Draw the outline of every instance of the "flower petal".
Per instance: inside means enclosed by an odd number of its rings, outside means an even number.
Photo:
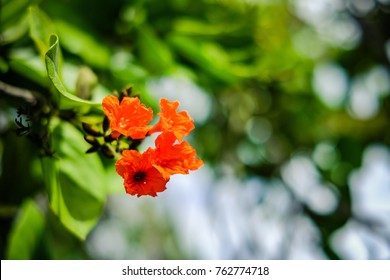
[[[160,106],[161,112],[157,114],[160,118],[159,122],[149,131],[150,134],[156,132],[170,131],[173,132],[177,139],[180,141],[182,140],[184,136],[188,135],[195,127],[192,119],[191,119],[186,111],[176,112],[179,106],[179,102],[177,101],[172,102],[164,98],[160,99]]]
[[[109,95],[104,98],[102,102],[102,107],[105,114],[110,120],[116,119],[117,113],[119,110],[119,101],[115,96]]]
[[[110,121],[110,127],[113,132],[113,137],[116,138],[119,136],[119,133],[124,135],[129,136],[134,139],[144,139],[150,128],[147,124],[152,120],[153,116],[153,112],[151,108],[147,108],[144,104],[141,104],[139,98],[135,97],[124,97],[120,104],[118,99],[114,96],[108,96],[103,99],[103,110],[105,114],[106,114]]]
[[[155,142],[156,146],[155,155],[153,161],[153,165],[162,173],[165,178],[169,178],[169,176],[176,174],[188,174],[190,170],[195,170],[199,168],[204,164],[202,160],[196,158],[196,150],[191,147],[185,140],[178,144],[173,144],[176,140],[175,135],[171,132],[164,132],[158,136]]]
[[[150,152],[153,150],[149,150],[142,154],[134,150],[125,150],[122,154],[122,158],[116,162],[116,170],[118,174],[124,178],[124,185],[126,192],[131,195],[137,195],[138,197],[144,195],[157,196],[157,192],[163,192],[166,188],[166,184],[169,180],[169,178],[164,178],[161,172],[152,165],[151,162],[153,154]]]

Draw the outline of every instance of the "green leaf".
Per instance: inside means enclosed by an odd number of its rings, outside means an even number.
[[[144,67],[148,70],[153,73],[159,74],[163,74],[168,72],[173,69],[174,64],[172,54],[170,50],[165,43],[164,43],[155,35],[151,29],[147,27],[143,27],[139,33],[138,41],[141,61],[142,61]]]
[[[10,68],[17,73],[41,85],[46,87],[48,85],[48,81],[45,67],[42,62],[41,58],[37,55],[33,48],[24,48],[22,49],[17,49],[13,50],[10,54]]]
[[[50,158],[42,158],[42,165],[45,182],[49,195],[49,199],[51,208],[65,226],[80,239],[85,239],[87,235],[97,222],[100,216],[107,194],[105,183],[105,171],[101,161],[97,154],[84,154],[89,146],[83,139],[83,134],[70,124],[65,122],[54,119],[52,124],[53,128],[52,133],[52,147],[54,152],[54,156]]]
[[[229,58],[227,54],[223,49],[216,44],[211,42],[203,41],[199,42],[192,38],[178,35],[171,35],[168,40],[169,42],[177,52],[187,59],[196,64],[204,71],[209,74],[221,81],[228,83],[233,84],[237,82],[237,78],[234,73],[230,70],[232,66],[230,64]]]
[[[45,59],[47,72],[50,80],[56,89],[57,94],[55,99],[60,109],[73,109],[82,107],[87,108],[95,107],[99,109],[101,108],[101,103],[97,102],[93,102],[86,100],[84,100],[68,92],[68,91],[61,80],[58,71],[59,45],[59,40],[57,35],[52,35],[50,38],[50,48],[46,54]]]
[[[6,259],[17,259],[24,260],[33,258],[35,252],[39,242],[42,237],[45,225],[45,218],[42,212],[37,206],[34,201],[30,199],[24,202],[18,215],[11,229],[8,245],[6,252]]]
[[[82,30],[80,27],[74,25],[69,21],[57,20],[55,21],[62,43],[63,47],[70,52],[79,56],[89,65],[104,69],[108,67],[110,62],[111,56],[111,51],[109,47],[96,40],[94,36],[91,34]]]
[[[23,16],[19,17],[12,22],[6,25],[2,23],[0,23],[1,26],[2,24],[2,28],[0,36],[0,45],[3,45],[11,43],[23,37],[27,32],[29,27],[28,25],[28,21],[27,17],[25,13],[23,13]]]
[[[30,34],[30,36],[34,41],[40,53],[43,57],[50,47],[49,41],[51,34],[55,33],[55,29],[54,25],[48,16],[42,11],[38,7],[32,6],[29,9]]]
[[[14,21],[19,19],[20,16],[24,16],[24,14],[29,5],[36,4],[42,1],[40,0],[20,0],[16,1],[15,0],[11,1],[1,1],[0,6],[1,4],[1,18],[0,18],[2,26],[6,26],[9,22],[14,22]]]
[[[0,72],[4,73],[7,72],[9,67],[7,63],[4,59],[0,57]]]

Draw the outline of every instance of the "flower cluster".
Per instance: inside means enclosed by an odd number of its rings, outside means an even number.
[[[124,186],[127,194],[140,196],[145,195],[155,196],[166,189],[166,184],[169,180],[171,175],[178,174],[188,174],[190,170],[195,170],[203,165],[203,161],[196,157],[196,151],[182,138],[187,135],[194,129],[194,125],[193,121],[185,111],[177,112],[179,105],[179,101],[172,102],[164,98],[160,100],[160,104],[159,121],[154,126],[148,125],[153,118],[153,111],[140,102],[139,97],[131,97],[125,96],[120,100],[114,96],[106,96],[103,100],[103,110],[110,122],[111,136],[114,139],[125,136],[133,140],[141,140],[154,133],[160,132],[156,139],[154,148],[149,148],[141,154],[135,149],[126,149],[122,152],[122,156],[116,163],[116,171],[124,180]]]

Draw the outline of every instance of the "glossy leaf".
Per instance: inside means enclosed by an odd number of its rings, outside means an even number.
[[[105,172],[100,159],[97,154],[84,154],[89,146],[83,139],[82,133],[68,123],[55,120],[53,125],[52,134],[52,146],[54,153],[54,157],[47,157],[42,159],[42,165],[45,182],[49,195],[50,206],[53,211],[59,218],[62,223],[73,233],[81,239],[84,239],[99,219],[106,197]]]

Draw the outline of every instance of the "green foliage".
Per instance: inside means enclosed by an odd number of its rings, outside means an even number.
[[[100,216],[107,194],[105,178],[105,171],[101,162],[97,154],[85,155],[85,152],[89,147],[86,142],[81,142],[82,134],[71,125],[57,120],[53,120],[51,125],[52,141],[52,147],[55,152],[53,156],[42,158],[42,165],[45,182],[48,192],[50,205],[52,210],[66,227],[80,238],[84,239],[96,223]]]
[[[20,211],[14,223],[10,233],[10,238],[8,242],[7,252],[6,255],[7,259],[22,260],[34,258],[37,249],[44,232],[45,226],[45,218],[42,212],[33,200],[26,200],[21,206]]]
[[[98,42],[94,37],[87,33],[82,31],[78,27],[73,25],[69,22],[61,20],[57,20],[55,23],[63,43],[65,49],[79,56],[89,65],[99,68],[106,68],[110,61],[111,53],[109,47],[105,45]]]
[[[169,48],[163,43],[159,39],[153,32],[149,27],[143,26],[140,30],[138,40],[138,44],[140,51],[140,59],[142,63],[148,67],[147,69],[152,73],[159,74],[169,73],[173,67],[173,58]]]
[[[193,39],[188,37],[178,36],[173,36],[169,38],[170,42],[177,52],[185,58],[194,63],[201,69],[214,78],[223,82],[232,84],[238,80],[231,71],[231,67],[228,56],[217,44],[208,42],[199,42]]]
[[[20,3],[20,6],[7,6],[9,10],[5,9],[7,14],[17,10],[22,14],[22,6],[27,12],[30,39],[34,41],[39,56],[30,47],[16,48],[10,52],[9,61],[10,69],[43,87],[47,87],[48,103],[41,103],[43,96],[38,97],[37,104],[44,107],[30,110],[38,110],[37,117],[28,110],[26,112],[27,132],[32,122],[33,127],[40,127],[40,131],[36,133],[32,131],[29,132],[38,144],[44,146],[46,155],[41,158],[42,174],[47,191],[51,210],[69,231],[81,239],[85,239],[100,217],[107,195],[105,180],[105,170],[98,155],[94,154],[85,156],[85,152],[90,147],[83,139],[83,134],[71,124],[53,117],[41,119],[39,111],[43,110],[51,116],[61,112],[72,111],[81,119],[85,120],[97,118],[84,115],[91,111],[101,116],[101,103],[83,99],[69,92],[62,80],[60,69],[62,58],[58,37],[55,33],[58,28],[44,12],[36,6]],[[28,204],[22,213],[26,212],[26,217],[19,223],[15,224],[16,229],[11,231],[8,258],[34,258],[32,252],[34,244],[27,245],[25,250],[17,253],[18,246],[23,246],[24,242],[20,244],[21,235],[25,234],[30,219],[38,219],[36,214]],[[91,70],[87,72],[84,68],[79,74],[78,82],[75,87],[78,94],[88,96],[89,92],[96,84],[96,78]],[[94,45],[81,43],[81,44],[96,50]],[[10,181],[18,182],[12,176],[8,176]],[[28,167],[33,161],[25,161]],[[30,238],[39,238],[37,233]],[[49,150],[54,154],[48,156]],[[37,220],[37,228],[41,224]],[[5,156],[4,161],[10,161]],[[35,240],[26,240],[31,243]],[[8,43],[9,39],[2,42]],[[89,50],[83,53],[91,53]],[[55,106],[50,108],[46,106]]]
[[[36,54],[32,48],[20,48],[14,50],[10,53],[9,62],[9,68],[22,76],[27,78],[32,81],[42,86],[48,86],[47,72],[41,58]]]

